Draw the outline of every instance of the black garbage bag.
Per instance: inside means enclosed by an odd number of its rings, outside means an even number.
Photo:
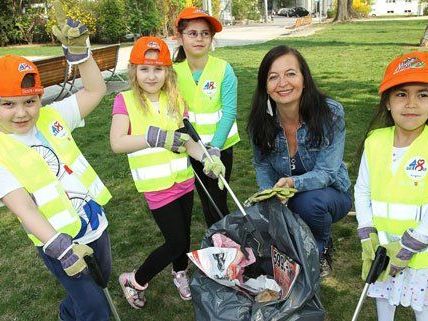
[[[255,240],[251,236],[246,239],[245,246],[251,247],[256,255],[257,261],[251,266],[246,267],[244,275],[249,271],[271,273],[272,266],[270,254],[272,245],[300,264],[301,270],[287,299],[262,303],[256,302],[253,297],[231,288],[222,285],[205,276],[201,271],[197,270],[192,277],[190,285],[196,321],[323,321],[325,317],[325,311],[319,299],[319,261],[316,243],[310,230],[300,217],[292,212],[275,198],[271,198],[245,209],[247,213],[262,240]],[[248,220],[238,211],[230,214],[209,228],[202,242],[201,248],[213,246],[211,236],[216,233],[223,233],[236,242],[242,245],[242,241],[245,237],[243,230],[247,230]]]

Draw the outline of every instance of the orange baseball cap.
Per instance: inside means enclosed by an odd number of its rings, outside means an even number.
[[[34,63],[20,56],[12,55],[6,55],[0,58],[0,97],[14,97],[19,96],[42,95],[44,91],[40,78],[40,75],[37,68]],[[34,74],[35,83],[33,87],[27,88],[22,88],[22,79],[28,74]]]
[[[395,86],[406,83],[418,82],[423,83],[428,83],[428,52],[414,51],[395,58],[389,65],[386,70],[381,84],[379,88],[379,94],[381,94],[387,90]]]
[[[178,27],[180,21],[183,20],[190,20],[194,19],[203,18],[207,20],[214,28],[215,32],[218,32],[222,31],[222,25],[219,20],[218,20],[214,17],[209,15],[203,10],[196,7],[185,7],[179,14],[175,22],[175,26]]]
[[[135,42],[133,47],[131,53],[129,61],[133,64],[150,65],[171,66],[172,62],[169,49],[166,43],[162,39],[155,37],[150,36],[148,37],[141,37]],[[145,57],[148,50],[157,50],[159,53],[156,59],[149,58]]]

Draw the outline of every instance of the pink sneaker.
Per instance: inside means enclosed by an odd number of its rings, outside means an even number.
[[[136,309],[140,309],[144,307],[146,300],[144,296],[144,292],[148,286],[148,282],[143,286],[141,286],[136,282],[135,277],[135,272],[131,272],[127,273],[122,273],[119,277],[119,282],[126,298],[128,302],[132,307]]]
[[[173,279],[173,281],[179,292],[180,296],[183,300],[191,300],[192,298],[187,275],[186,270],[177,272],[172,271]]]

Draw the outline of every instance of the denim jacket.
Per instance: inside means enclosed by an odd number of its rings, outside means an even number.
[[[341,104],[333,100],[328,98],[327,103],[333,113],[333,138],[331,142],[325,136],[319,147],[314,148],[310,145],[307,136],[307,128],[304,122],[297,131],[297,148],[303,164],[307,172],[301,175],[293,176],[295,187],[298,191],[305,191],[323,188],[330,186],[340,191],[347,192],[351,184],[349,178],[347,168],[343,162],[343,158],[345,139],[345,130],[344,111]],[[290,159],[288,149],[287,140],[280,126],[275,141],[275,149],[267,155],[262,155],[260,149],[253,144],[254,155],[253,162],[256,172],[256,178],[258,186],[261,190],[273,187],[276,182],[282,177],[291,177]]]

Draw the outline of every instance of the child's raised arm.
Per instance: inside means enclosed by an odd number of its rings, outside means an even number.
[[[62,44],[65,57],[70,65],[77,65],[81,76],[83,87],[77,94],[77,100],[81,117],[85,117],[94,110],[106,92],[106,86],[104,80],[100,71],[90,52],[89,32],[86,26],[77,21],[67,18],[63,10],[61,2],[57,0],[54,5],[58,26],[54,26],[52,30],[55,36]]]
[[[106,87],[105,83],[98,66],[95,61],[91,56],[88,60],[78,65],[79,70],[83,84],[83,88],[77,92],[77,100],[81,117],[84,118],[94,110],[104,96],[106,92]]]

